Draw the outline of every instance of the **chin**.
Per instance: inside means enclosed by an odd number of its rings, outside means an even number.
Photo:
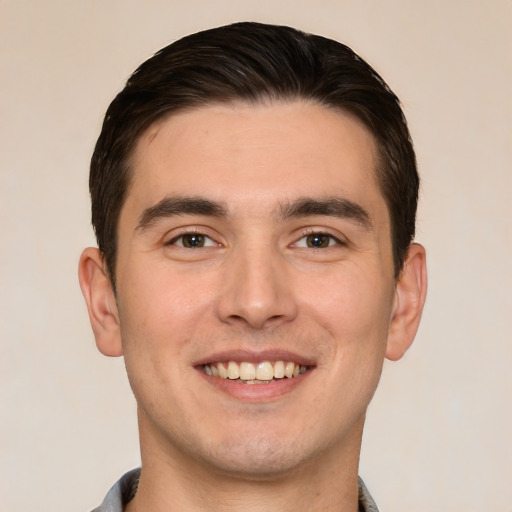
[[[236,479],[254,481],[276,480],[278,478],[284,478],[309,460],[314,460],[317,454],[327,447],[305,435],[304,432],[295,432],[291,429],[285,429],[280,433],[248,428],[237,432],[230,431],[228,435],[214,440],[210,439],[206,445],[201,446],[196,444],[191,455],[207,465],[213,470]]]
[[[241,443],[230,443],[219,448],[217,455],[210,453],[210,464],[220,472],[231,475],[237,479],[263,481],[277,478],[286,475],[302,464],[304,460],[304,449],[279,442],[275,443],[267,439],[249,439]]]

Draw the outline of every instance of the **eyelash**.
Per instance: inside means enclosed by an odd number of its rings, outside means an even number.
[[[327,232],[320,230],[316,230],[312,229],[307,231],[302,234],[302,236],[292,245],[299,248],[298,243],[303,240],[309,237],[328,237],[328,245],[324,247],[320,246],[316,247],[300,247],[300,248],[323,249],[329,248],[335,246],[335,245],[344,246],[347,244],[341,240],[337,237]]]
[[[316,249],[326,249],[337,245],[344,246],[347,244],[337,237],[329,233],[319,230],[308,230],[292,244],[292,247]],[[171,247],[172,245],[186,249],[191,249],[218,246],[220,245],[212,238],[199,230],[191,230],[181,233],[164,244]],[[324,237],[328,238],[326,246],[319,245],[317,246],[309,246],[307,241],[308,237]],[[198,245],[192,245],[188,246],[183,243],[186,237],[195,237],[193,236],[203,239],[198,241]],[[302,240],[306,240],[306,246],[300,246],[299,244]],[[181,239],[181,244],[176,243]]]
[[[188,231],[181,233],[165,243],[166,246],[170,246],[174,245],[186,249],[190,249],[207,247],[218,246],[219,244],[212,238],[201,231],[197,230],[188,230]],[[203,237],[203,242],[207,240],[211,242],[206,245],[202,245],[187,247],[182,241],[187,237]],[[181,244],[176,244],[180,239],[182,242]]]

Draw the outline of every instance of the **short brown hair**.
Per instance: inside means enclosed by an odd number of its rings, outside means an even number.
[[[379,185],[390,213],[395,277],[399,276],[407,250],[414,237],[419,182],[414,151],[406,121],[397,97],[373,68],[344,44],[319,36],[307,34],[289,27],[245,22],[212,29],[187,36],[162,49],[138,68],[128,80],[125,87],[110,104],[92,158],[90,172],[90,190],[92,202],[92,222],[100,249],[114,288],[117,241],[117,227],[121,209],[125,200],[133,171],[130,165],[130,158],[138,138],[154,122],[179,110],[215,103],[228,103],[240,100],[256,103],[268,100],[282,100],[307,99],[327,107],[352,113],[366,125],[376,139],[380,163],[376,171]]]

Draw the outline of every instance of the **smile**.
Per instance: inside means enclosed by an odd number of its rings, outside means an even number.
[[[308,370],[308,366],[298,364],[291,361],[278,360],[274,362],[264,361],[254,364],[250,362],[242,362],[238,363],[234,361],[224,362],[214,362],[203,365],[203,370],[207,375],[223,379],[227,379],[245,384],[267,384],[279,379],[292,378],[297,377]]]

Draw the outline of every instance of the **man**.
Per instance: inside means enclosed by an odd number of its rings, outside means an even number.
[[[109,108],[91,163],[92,218],[100,249],[87,248],[81,257],[79,274],[98,348],[107,356],[124,356],[130,383],[137,400],[142,469],[126,474],[96,511],[337,511],[378,510],[358,477],[358,463],[365,412],[379,380],[384,357],[397,361],[411,344],[418,326],[426,292],[425,251],[413,242],[418,183],[414,153],[399,101],[373,69],[343,44],[285,27],[241,23],[188,36],[157,53],[135,72]]]

